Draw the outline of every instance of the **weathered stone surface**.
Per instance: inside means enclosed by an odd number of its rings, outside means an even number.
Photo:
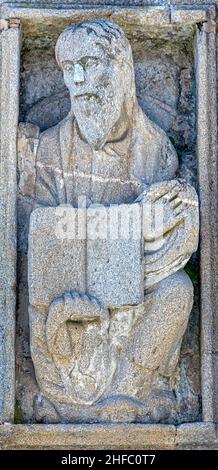
[[[214,394],[214,401],[213,405],[215,410],[215,421],[217,424],[218,420],[218,382],[218,354],[213,354],[213,376]]]
[[[78,294],[72,301],[69,293],[62,301],[57,300],[57,304],[61,309],[56,310],[56,300],[54,303],[54,315],[51,311],[52,305],[47,316],[47,309],[52,299],[59,296],[64,292],[73,290],[78,292],[85,291],[90,295],[90,284],[95,291],[95,295],[105,304],[109,303],[107,293],[102,286],[98,265],[100,269],[106,252],[106,258],[112,256],[110,265],[108,269],[112,274],[107,279],[108,285],[115,281],[114,290],[115,298],[111,297],[110,303],[116,304],[116,287],[118,299],[118,308],[125,302],[122,298],[122,290],[119,286],[119,277],[116,268],[117,258],[113,252],[114,244],[110,239],[104,241],[103,250],[99,249],[99,240],[91,240],[97,236],[105,235],[102,226],[98,227],[98,232],[92,230],[97,224],[90,225],[88,216],[86,237],[91,239],[86,248],[84,240],[75,239],[76,232],[73,223],[76,215],[80,209],[66,208],[61,208],[41,208],[34,211],[31,217],[29,243],[29,276],[30,302],[36,309],[30,308],[30,322],[32,350],[32,355],[36,369],[37,378],[42,390],[48,396],[57,400],[78,402],[82,399],[76,398],[77,393],[74,389],[70,390],[68,385],[68,399],[64,398],[64,390],[59,394],[46,386],[44,377],[49,376],[49,383],[59,381],[55,368],[60,369],[62,374],[62,382],[66,382],[63,374],[67,374],[69,365],[63,367],[62,362],[64,358],[71,362],[71,353],[70,338],[74,342],[75,334],[82,336],[84,333],[83,348],[79,353],[79,359],[91,357],[93,353],[90,349],[91,334],[105,336],[104,330],[109,327],[107,321],[101,332],[97,324],[92,334],[88,329],[78,329],[77,322],[85,322],[84,314],[78,314],[82,306],[87,305],[87,315],[91,306],[89,298],[82,299],[80,308],[78,302]],[[140,341],[140,332],[130,331],[133,327],[132,308],[128,308],[122,312],[115,312],[111,320],[109,344],[111,343],[110,349],[108,360],[113,370],[113,376],[117,365],[115,350],[118,345],[122,348],[122,337],[130,337],[130,351],[123,352],[124,357],[135,353],[135,361],[140,351],[140,342],[143,342],[144,356],[142,363],[145,369],[151,368],[149,375],[151,380],[158,363],[165,353],[167,358],[167,364],[161,364],[162,375],[168,375],[176,362],[179,350],[180,340],[176,348],[174,359],[170,358],[171,365],[168,365],[168,349],[175,336],[177,341],[184,332],[183,323],[187,321],[186,316],[186,308],[184,308],[185,317],[181,316],[180,304],[178,310],[179,319],[174,308],[173,312],[176,330],[173,326],[172,319],[169,313],[173,299],[170,292],[174,292],[178,303],[179,296],[192,300],[192,292],[188,283],[185,288],[186,281],[181,276],[181,281],[184,285],[185,291],[181,291],[181,285],[177,293],[176,287],[181,283],[178,275],[177,278],[169,278],[169,282],[165,282],[155,303],[155,298],[151,293],[145,301],[142,310],[148,308],[153,296],[153,308],[149,308],[148,317],[142,328],[143,336]],[[125,247],[129,248],[130,268],[132,272],[130,279],[134,276],[134,283],[138,279],[138,285],[141,290],[142,284],[141,245],[141,213],[135,204],[131,216],[138,217],[139,231],[135,219],[132,227],[128,225],[128,221],[130,206],[119,206],[121,216],[122,210],[127,209],[124,213],[126,223],[121,226],[125,233],[119,232],[119,258],[124,255],[124,264],[127,255]],[[138,413],[137,407],[132,402],[132,418],[128,417],[130,410],[124,411],[125,405],[122,412],[122,404],[118,399],[119,411],[114,408],[112,401],[112,411],[106,402],[102,404],[102,413],[100,408],[86,411],[86,420],[90,419],[88,415],[94,416],[99,414],[99,420],[123,420],[126,414],[126,420],[135,420]],[[131,394],[136,386],[134,376],[131,377],[128,361],[123,360],[116,372],[112,389],[108,394],[124,393]],[[157,333],[159,327],[163,335],[169,321],[168,341],[166,343],[166,351],[163,347],[163,337]],[[169,304],[167,311],[169,319],[164,318],[165,325],[160,327],[163,320],[161,302],[166,309],[165,302],[167,297]],[[141,408],[140,415],[142,420],[147,420],[146,416],[152,411],[148,404],[146,409]],[[112,236],[117,236],[116,224],[113,216],[112,224],[108,227],[113,229]],[[72,322],[69,339],[68,340],[69,331],[62,329],[68,320]],[[161,355],[152,358],[151,347],[161,351]],[[81,285],[78,284],[77,268],[80,264]],[[55,343],[56,353],[51,352],[50,342]],[[69,296],[69,302],[75,303],[75,310],[72,303],[68,308],[66,301]],[[71,364],[76,373],[76,357]],[[131,385],[128,386],[125,380],[126,371]],[[139,247],[133,251],[135,260],[131,260],[133,246]],[[144,391],[145,395],[149,392],[149,381]],[[95,246],[96,262],[93,257],[93,242]],[[114,216],[114,209],[112,205],[108,212]],[[151,322],[152,322],[155,336],[151,336]],[[135,310],[136,318],[141,315],[140,311]],[[110,249],[109,254],[105,249],[106,242]],[[165,404],[160,406],[160,410],[169,405]],[[165,411],[163,416],[168,416],[169,411]],[[99,370],[100,365],[95,364],[96,370]],[[88,393],[88,384],[86,379],[85,385]],[[154,324],[153,314],[157,324],[156,328]],[[179,332],[179,322],[181,322],[181,332]],[[134,343],[136,345],[135,352],[132,349]],[[99,358],[102,352],[98,351],[97,357]],[[67,414],[69,420],[71,415],[68,410]],[[50,361],[52,353],[54,364]],[[128,292],[126,299],[127,304],[129,299]],[[43,352],[40,348],[44,342]],[[138,257],[138,268],[135,264]],[[113,275],[113,267],[115,263],[115,271]],[[137,302],[135,297],[131,303]],[[132,320],[128,326],[128,318]],[[77,317],[72,311],[78,312]],[[134,245],[132,238],[139,239],[134,241]],[[90,208],[87,213],[94,210]],[[84,285],[87,278],[87,286]],[[97,294],[97,288],[99,292],[99,298]],[[55,333],[51,333],[53,327]],[[120,332],[121,322],[123,325]],[[64,306],[66,302],[66,313]],[[161,316],[157,313],[159,309]],[[44,361],[41,360],[44,354]],[[50,340],[50,336],[55,338]],[[102,369],[101,374],[104,374]]]
[[[199,319],[200,315],[199,308],[199,286],[195,286],[194,304],[185,336],[184,337],[181,349],[180,362],[180,366],[178,372],[178,377],[175,388],[175,392],[180,412],[180,422],[184,423],[187,422],[201,422],[201,378],[198,372],[201,366],[200,361],[199,343],[197,338],[200,336],[200,323]]]
[[[217,181],[217,114],[216,77],[216,43],[214,26],[208,29],[205,24],[198,32],[197,37],[196,72],[198,95],[197,95],[198,129],[197,139],[198,157],[199,190],[201,214],[201,230],[200,234],[201,242],[201,286],[204,286],[201,293],[201,353],[202,377],[203,419],[213,423],[215,416],[214,375],[213,360],[212,356],[214,345],[214,334],[215,330],[214,326],[217,321],[217,269],[218,243],[217,231],[218,227],[217,208],[217,194],[218,190]]]
[[[218,442],[217,437],[216,428],[215,424],[205,423],[194,423],[192,424],[185,424],[178,426],[176,434],[176,447],[180,449],[218,449]]]
[[[198,218],[198,199],[194,189],[183,180],[172,180],[169,182],[165,182],[161,184],[152,185],[151,189],[146,190],[144,195],[137,198],[144,201],[143,211],[144,215],[143,220],[144,222],[143,231],[145,242],[145,288],[149,288],[159,281],[166,277],[168,273],[171,274],[183,268],[190,257],[189,253],[197,250],[198,242],[199,219]],[[152,218],[152,210],[157,213],[162,220],[163,225],[159,224],[159,229],[153,229]],[[176,233],[172,238],[172,232],[168,239],[168,234],[170,234],[172,220],[175,216],[178,223]],[[170,213],[167,208],[169,204],[174,208],[174,212]],[[163,226],[168,226],[168,230],[164,233]],[[152,241],[154,245],[152,250],[151,246]],[[182,209],[185,208],[185,216]],[[179,225],[183,220],[183,225]],[[175,243],[177,248],[175,253]],[[152,203],[153,209],[151,210],[151,205]],[[174,237],[176,236],[176,242]]]
[[[190,24],[194,24],[203,22],[207,20],[208,16],[207,10],[200,7],[196,9],[191,8],[189,9],[186,7],[181,8],[177,7],[179,8],[172,8],[171,13],[171,20],[172,24],[184,24],[182,23]]]
[[[39,208],[32,212],[30,224],[29,241],[29,270],[29,279],[28,283],[29,287],[29,301],[32,306],[48,308],[53,299],[60,296],[65,292],[73,290],[80,292],[85,292],[86,288],[85,280],[86,278],[86,245],[84,239],[76,238],[75,233],[68,233],[69,238],[63,238],[65,234],[65,218],[70,224],[70,229],[74,228],[74,221],[76,220],[78,211],[72,208],[56,208],[58,209],[49,208],[43,209]],[[80,268],[78,272],[78,265]]]
[[[111,424],[103,425],[97,425],[92,425],[34,425],[0,426],[1,449],[50,449],[102,449],[172,449],[175,447],[175,439],[176,429],[174,426],[154,425],[140,425],[136,424],[116,425]]]
[[[144,297],[143,272],[144,268],[143,255],[142,230],[142,211],[139,203],[130,205],[115,205],[108,208],[87,209],[87,291],[92,295],[99,299],[104,305],[111,308],[118,307],[122,305],[132,305],[142,303]]]
[[[23,125],[21,122],[18,129],[18,167],[19,189],[20,193],[29,196],[33,196],[35,181],[34,158],[31,157],[35,156],[38,144],[39,136],[39,127],[31,124],[27,125]]]
[[[20,54],[20,29],[4,29],[0,34],[0,70],[1,74],[0,83],[0,102],[1,106],[0,115],[0,228],[0,317],[0,418],[0,422],[10,421],[13,420],[13,414],[15,395],[15,353],[14,349],[15,335],[15,316],[16,294],[16,191],[17,187],[16,162],[16,137],[18,118],[19,78]]]
[[[113,354],[108,341],[108,333],[109,315],[107,310],[101,307],[95,298],[75,292],[67,293],[52,302],[48,312],[30,308],[31,351],[36,371],[37,380],[41,390],[52,402],[43,404],[40,411],[44,411],[45,422],[52,422],[51,412],[58,416],[58,406],[53,407],[52,403],[60,403],[84,405],[90,405],[100,397],[104,391],[113,374],[115,365]]]
[[[107,0],[107,4],[116,5],[127,6],[132,4],[132,6],[137,6],[142,2],[146,7],[146,4],[152,5],[156,5],[160,4],[160,0]],[[83,8],[83,3],[86,5],[100,5],[105,4],[105,0],[85,0],[85,2],[76,0],[65,0],[65,4],[77,5],[78,4]],[[210,4],[214,5],[217,1],[209,0],[206,2],[203,0],[191,0],[192,5],[206,5],[210,5]],[[27,2],[26,0],[22,4],[35,5],[40,5],[44,6],[48,3],[47,0],[31,0],[31,2]],[[178,5],[180,4],[190,6],[190,1],[186,0],[169,0],[168,3],[174,5]],[[50,0],[49,3],[50,5],[57,6],[60,4],[60,0]],[[14,4],[18,4],[21,2],[18,0],[13,0],[9,3]],[[0,3],[5,3],[4,0],[0,0]]]
[[[143,269],[142,218],[142,212],[140,204],[124,205],[83,209],[75,209],[71,207],[45,208],[38,208],[31,214],[29,233],[29,297],[31,306],[48,307],[54,298],[59,296],[66,291],[87,292],[95,297],[107,307],[138,304],[142,302],[144,297],[143,278]],[[78,266],[80,266],[80,270],[78,274]]]
[[[130,449],[171,450],[175,449],[180,450],[185,449],[189,450],[193,449],[206,450],[213,449],[217,450],[218,445],[217,434],[217,430],[215,425],[206,423],[195,423],[193,424],[181,425],[177,427],[170,425],[113,424],[75,425],[0,425],[0,434],[1,450],[6,449],[59,449],[68,450],[73,449],[77,450],[102,449]]]

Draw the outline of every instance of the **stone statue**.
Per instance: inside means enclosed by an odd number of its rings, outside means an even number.
[[[188,183],[178,178],[178,161],[176,152],[165,133],[144,114],[137,103],[131,47],[121,27],[104,20],[93,20],[71,26],[59,36],[56,46],[56,57],[71,97],[71,111],[65,119],[40,135],[31,185],[35,208],[33,212],[29,240],[29,272],[31,352],[38,384],[45,397],[52,402],[62,419],[87,422],[107,420],[148,422],[162,419],[153,414],[155,399],[163,409],[167,401],[173,408],[167,386],[176,369],[182,340],[193,304],[193,285],[183,268],[198,245],[198,204],[196,192]],[[77,210],[80,197],[85,197],[87,206],[100,205],[106,208],[128,206],[151,207],[150,215],[143,222],[143,255],[141,260],[136,244],[126,255],[122,251],[112,258],[108,244],[108,270],[114,270],[115,259],[121,259],[123,280],[117,288],[117,302],[101,300],[80,281],[81,271],[90,269],[75,258],[82,246],[73,242],[63,248],[64,242],[52,254],[46,223],[52,227],[54,221],[53,214],[57,208]],[[132,294],[133,300],[126,304],[118,297],[130,271],[132,276],[123,294],[126,299],[131,282],[135,282]],[[117,280],[112,275],[102,282],[102,291],[110,290],[112,281],[115,297]],[[162,231],[154,223],[154,215],[160,204],[163,210]],[[60,265],[62,261],[61,249],[65,250],[65,261],[69,269],[66,275],[61,276]],[[37,265],[32,262],[41,251],[44,257]],[[136,299],[137,285],[142,295],[141,301]],[[108,274],[106,263],[100,276]],[[138,275],[141,265],[143,269],[142,279]],[[75,257],[69,262],[72,249]],[[137,257],[138,267],[133,264]],[[45,258],[45,267],[41,267]]]

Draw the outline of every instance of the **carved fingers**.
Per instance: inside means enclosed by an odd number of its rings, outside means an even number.
[[[151,186],[144,197],[143,206],[144,218],[143,222],[144,230],[144,237],[147,242],[155,240],[159,238],[183,222],[187,213],[187,208],[190,204],[192,198],[186,197],[187,191],[189,194],[189,189],[184,181],[180,180],[171,180],[173,181],[155,184]]]
[[[46,323],[46,336],[48,348],[51,353],[57,352],[57,344],[62,343],[64,350],[64,355],[69,356],[71,355],[71,346],[70,344],[66,324],[70,321],[81,325],[91,321],[96,321],[103,322],[106,329],[108,326],[109,318],[109,314],[107,310],[101,306],[97,299],[94,298],[85,294],[81,294],[74,291],[65,293],[62,297],[56,299],[51,303]],[[57,341],[59,337],[61,335],[61,342]]]
[[[145,196],[145,202],[149,201],[154,202],[161,199],[163,196],[163,198],[168,197],[173,197],[179,193],[180,189],[180,187],[177,180],[170,180],[172,181],[167,181],[156,183],[150,186],[148,190],[146,191]]]

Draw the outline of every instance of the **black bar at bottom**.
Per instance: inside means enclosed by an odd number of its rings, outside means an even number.
[[[102,451],[98,450],[78,450],[21,450],[4,450],[0,452],[0,464],[10,464],[34,466],[47,465],[52,468],[62,468],[80,466],[81,468],[92,469],[117,465],[118,466],[136,466],[143,467],[147,465],[174,464],[186,465],[191,463],[198,464],[208,464],[216,462],[218,455],[217,450],[173,450],[169,451],[141,450],[119,450],[106,450]]]

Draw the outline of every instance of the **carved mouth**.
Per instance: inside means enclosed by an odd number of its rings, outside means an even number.
[[[90,92],[84,92],[86,93],[81,93],[74,96],[75,99],[79,99],[82,98],[88,100],[92,98],[94,98],[98,99],[98,95],[94,93]]]

